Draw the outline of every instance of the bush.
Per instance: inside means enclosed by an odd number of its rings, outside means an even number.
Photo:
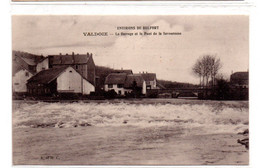
[[[110,99],[114,99],[115,98],[117,94],[113,88],[111,91],[110,89],[107,93],[106,91],[104,96],[106,97],[104,98]]]

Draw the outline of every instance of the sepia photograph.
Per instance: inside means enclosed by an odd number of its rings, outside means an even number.
[[[127,2],[136,1],[147,1],[145,2],[152,1],[165,2],[169,1],[176,2],[185,2],[183,3],[188,2],[219,2],[219,3],[221,6],[223,2],[241,2],[250,1],[248,0],[10,0],[13,2],[87,2],[85,1],[92,2],[98,2],[115,1]]]
[[[13,165],[114,165],[133,166],[137,165],[162,166],[232,165],[236,166],[249,165],[249,16],[244,15],[62,15],[12,15],[12,155]]]

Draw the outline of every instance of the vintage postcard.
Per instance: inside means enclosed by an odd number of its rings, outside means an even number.
[[[197,15],[135,16],[131,15],[121,16],[53,15],[13,15],[12,20],[12,92],[13,96],[12,113],[13,165],[157,165],[187,165],[249,165],[249,102],[248,98],[249,82],[249,15]]]
[[[228,1],[226,2],[233,1],[245,1],[243,0],[11,0],[14,2],[72,2],[93,1],[93,2],[96,1],[172,1],[187,2],[202,1],[202,2],[205,1],[219,1],[220,3],[224,1]]]

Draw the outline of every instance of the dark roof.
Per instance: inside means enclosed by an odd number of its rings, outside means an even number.
[[[36,66],[34,65],[28,65],[27,62],[23,61],[25,60],[19,56],[15,56],[12,62],[12,74],[13,76],[18,72],[21,70],[26,70],[31,73],[34,74],[36,73]]]
[[[44,60],[49,58],[48,55],[47,57],[43,57],[41,60],[40,59],[38,63],[40,63],[44,61]]]
[[[244,80],[248,80],[249,76],[249,72],[236,72],[231,75],[231,80],[237,79]]]
[[[152,81],[156,79],[156,74],[154,73],[142,73],[140,74],[146,82],[148,81]]]
[[[14,51],[12,51],[12,75],[15,75],[18,71],[22,70],[26,70],[33,74],[37,73],[36,72],[36,66],[39,61],[44,58],[43,56],[31,54],[26,52]]]
[[[28,83],[41,84],[47,84],[51,82],[59,76],[64,70],[68,68],[68,66],[61,66],[63,67],[53,68],[41,71],[32,77],[28,80]]]
[[[105,84],[124,84],[126,79],[127,74],[125,73],[112,73],[108,75],[105,80]]]
[[[37,63],[35,62],[36,61],[29,58],[21,58],[29,65],[37,65]]]
[[[156,85],[161,89],[166,89],[166,87],[165,87],[161,84],[157,82]]]
[[[127,75],[127,76],[124,86],[125,88],[129,88],[133,87],[134,80],[136,82],[137,86],[138,87],[142,87],[143,85],[144,80],[142,76],[138,74],[130,74],[132,75]]]
[[[14,59],[14,56],[17,56],[21,58],[25,62],[29,65],[36,66],[37,64],[43,57],[42,55],[36,55],[25,52],[15,51],[12,52],[13,56]]]
[[[124,69],[118,70],[115,69],[113,72],[114,73],[120,73],[133,74],[132,70],[129,69],[123,70]]]
[[[50,55],[48,56],[53,57],[53,61],[52,64],[60,65],[64,65],[79,64],[86,64],[89,60],[91,56],[92,58],[92,54],[84,54],[86,55],[80,54],[82,55],[77,54],[73,54],[71,55]]]

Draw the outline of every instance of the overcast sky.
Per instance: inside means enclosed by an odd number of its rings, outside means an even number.
[[[248,16],[192,16],[193,15],[183,16],[179,15],[173,16],[64,16],[13,16],[12,23],[13,50],[18,50],[46,56],[49,54],[70,53],[74,52],[81,54],[89,52],[93,54],[95,64],[115,68],[131,69],[136,73],[146,71],[156,73],[158,79],[170,80],[174,81],[183,82],[198,83],[199,79],[192,74],[191,68],[198,58],[206,54],[215,55],[221,59],[222,65],[221,73],[228,77],[232,72],[241,71],[247,71],[249,67],[249,20]],[[129,31],[117,30],[117,26],[159,26],[159,30],[150,30],[150,32],[181,32],[181,35],[153,36],[120,36],[110,35],[105,37],[89,36],[84,36],[82,32],[107,32],[110,34],[117,32],[142,32],[135,30]]]

